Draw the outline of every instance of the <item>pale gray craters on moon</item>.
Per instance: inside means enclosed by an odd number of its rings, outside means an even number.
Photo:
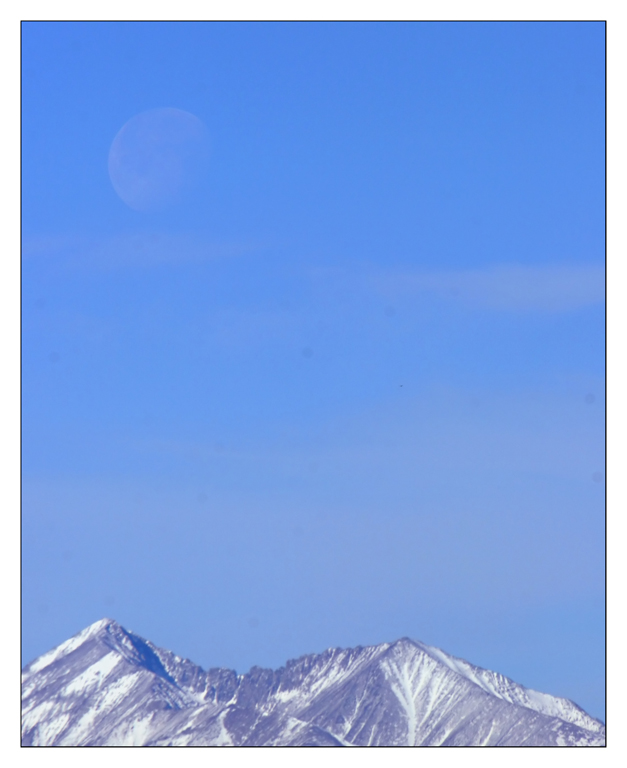
[[[163,108],[143,112],[130,119],[117,134],[110,148],[108,163],[109,176],[116,192],[127,205],[138,211],[157,211],[179,202],[192,191],[205,172],[209,156],[209,143],[207,129],[203,122],[191,113],[175,108]]]

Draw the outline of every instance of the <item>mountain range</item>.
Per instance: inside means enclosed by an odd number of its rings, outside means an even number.
[[[605,746],[605,725],[569,700],[528,689],[497,673],[483,669],[431,646],[405,638],[395,642],[349,649],[333,649],[292,660],[277,670],[254,667],[244,675],[222,667],[205,670],[190,661],[158,647],[109,619],[102,619],[27,665],[22,674],[22,745],[27,746],[573,746]]]

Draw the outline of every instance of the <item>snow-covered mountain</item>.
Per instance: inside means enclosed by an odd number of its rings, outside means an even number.
[[[605,726],[570,701],[524,688],[503,676],[451,656],[438,649],[405,638],[393,643],[350,649],[333,649],[294,660],[277,670],[254,668],[240,676],[230,669],[204,669],[129,632],[114,621],[104,618],[29,664],[23,671],[22,744],[30,746],[59,745],[188,745],[227,746],[250,745],[297,746],[535,746],[539,745],[604,746]]]

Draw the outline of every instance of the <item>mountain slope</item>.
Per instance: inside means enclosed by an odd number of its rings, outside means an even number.
[[[408,639],[362,648],[329,650],[290,661],[278,671],[254,667],[244,676],[227,669],[203,669],[131,633],[112,620],[103,619],[28,665],[23,671],[22,744],[29,746],[60,745],[177,745],[376,746],[545,745],[604,746],[605,726],[568,700],[529,690],[498,674],[474,666],[434,648]]]

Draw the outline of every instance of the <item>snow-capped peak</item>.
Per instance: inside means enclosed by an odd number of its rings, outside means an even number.
[[[325,745],[329,746],[378,745],[604,745],[605,727],[570,701],[524,688],[503,676],[454,657],[434,647],[405,638],[392,643],[349,649],[333,649],[295,659],[276,671],[254,667],[245,675],[218,668],[207,670],[156,646],[110,619],[100,620],[25,667],[23,678],[23,745]]]

